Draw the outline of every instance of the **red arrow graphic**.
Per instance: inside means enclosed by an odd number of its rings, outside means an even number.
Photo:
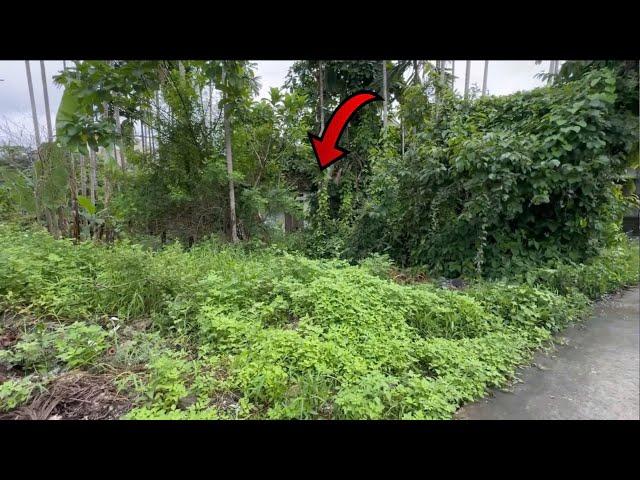
[[[355,112],[357,110],[366,104],[378,100],[384,100],[377,93],[369,91],[360,91],[343,100],[331,116],[321,137],[315,135],[310,132],[308,134],[319,166],[321,170],[325,169],[345,156],[349,153],[346,149],[340,148],[337,144],[349,120]]]

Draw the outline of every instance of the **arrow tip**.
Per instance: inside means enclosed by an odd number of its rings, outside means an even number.
[[[349,153],[346,149],[333,145],[333,143],[329,141],[324,141],[319,137],[309,132],[309,137],[319,166],[321,170],[325,169],[348,154]]]

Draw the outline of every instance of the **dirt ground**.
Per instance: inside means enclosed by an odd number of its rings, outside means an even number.
[[[9,413],[0,416],[1,420],[17,420],[21,419],[42,420],[100,420],[117,419],[131,408],[131,404],[127,398],[118,394],[112,380],[109,375],[94,375],[84,372],[75,371],[65,374],[55,379],[44,392],[37,394],[29,404]]]

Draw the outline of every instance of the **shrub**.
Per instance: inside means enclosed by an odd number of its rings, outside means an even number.
[[[592,299],[597,299],[603,295],[624,287],[638,284],[640,280],[640,249],[637,239],[622,239],[618,244],[604,250],[598,255],[581,264],[570,262],[557,262],[553,265],[535,268],[525,274],[523,279],[534,285],[543,285],[564,295],[577,291]]]
[[[88,325],[83,322],[76,322],[60,330],[55,340],[56,358],[60,360],[66,364],[68,368],[74,368],[89,365],[106,350],[108,333],[97,325]]]
[[[520,328],[541,327],[551,331],[556,331],[579,318],[585,313],[588,302],[584,295],[577,293],[564,297],[543,288],[538,288],[525,284],[514,285],[502,282],[480,283],[466,292],[491,313],[501,318],[506,325],[512,325]]]
[[[39,383],[35,381],[35,376],[28,376],[18,379],[10,379],[0,384],[0,412],[7,412],[19,407],[27,402],[36,388],[39,387]]]
[[[627,93],[617,90],[615,73],[606,68],[588,72],[582,78],[563,84],[500,97],[485,97],[473,102],[442,101],[437,121],[427,114],[407,140],[406,152],[402,155],[399,143],[384,138],[372,153],[374,169],[363,206],[348,240],[351,254],[358,259],[372,252],[385,252],[402,265],[428,265],[434,272],[451,277],[480,273],[493,276],[525,271],[533,264],[566,258],[577,263],[597,254],[598,250],[614,243],[619,223],[631,200],[622,194],[637,147],[637,116],[618,108],[618,96]]]

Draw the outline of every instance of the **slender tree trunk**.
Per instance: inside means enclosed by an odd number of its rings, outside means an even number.
[[[324,71],[322,61],[319,61],[319,95],[320,117],[320,137],[324,130],[325,123],[324,108]]]
[[[213,90],[212,81],[210,81],[209,84],[209,127],[211,130],[213,123],[212,124],[213,105]]]
[[[64,206],[60,205],[57,209],[58,229],[60,237],[69,236],[69,226],[68,221],[65,214]]]
[[[421,79],[420,79],[418,62],[417,60],[413,60],[413,64],[414,76],[413,82],[416,86],[417,85],[421,83]]]
[[[156,125],[159,127],[161,126],[160,119],[160,100],[159,91],[155,91],[156,105]],[[159,147],[160,140],[159,136],[160,130],[158,127],[157,133],[157,137],[158,145]]]
[[[41,60],[40,63],[43,88],[44,101],[45,105],[46,120],[48,136],[48,141],[51,142],[53,141],[53,135],[51,123],[51,119],[49,103],[48,89],[47,82],[45,66],[44,61]]]
[[[387,73],[387,69],[386,60],[382,60],[382,72],[383,94],[383,128],[386,129],[388,125],[388,96]]]
[[[28,60],[25,60],[26,72],[27,77],[31,108],[32,114],[32,118],[34,126],[34,131],[36,143],[36,147],[39,148],[41,143],[40,137],[39,124],[37,116],[37,112],[35,102],[32,78],[31,74],[30,63]]]
[[[29,61],[25,60],[26,71],[30,100],[36,145],[37,156],[39,159],[41,154],[40,149],[41,142],[40,138],[39,125],[37,115],[33,85]],[[41,209],[39,178],[37,164],[34,169],[34,200],[36,212],[36,221],[39,221]],[[50,224],[48,217],[47,220],[48,229]]]
[[[47,224],[47,228],[50,234],[54,236],[54,238],[58,238],[58,233],[57,222],[54,221],[51,211],[51,209],[45,206],[44,211]]]
[[[444,88],[446,79],[446,74],[445,70],[446,66],[446,60],[441,60],[436,62],[436,69],[440,74],[440,85],[436,89],[436,97],[435,99],[437,104],[440,104],[442,97],[442,89]],[[436,121],[438,121],[440,113],[440,107],[438,106],[436,113]]]
[[[468,98],[469,90],[470,75],[471,65],[471,61],[467,59],[466,64],[465,83],[464,98],[466,99]]]
[[[95,206],[97,201],[97,167],[96,152],[91,148],[89,149],[90,161],[90,196],[92,204]]]
[[[489,61],[485,59],[484,66],[483,83],[482,92],[482,96],[486,96],[487,87],[488,71],[488,67]]]
[[[103,203],[105,209],[108,208],[109,202],[110,204],[110,200],[112,189],[111,182],[108,176],[105,171],[105,174],[103,178],[104,180],[104,185],[103,183],[104,188]]]
[[[555,73],[556,65],[555,67],[556,63],[555,59],[550,61],[549,70],[549,77],[547,83],[550,84],[552,83],[553,79],[552,75],[556,74]]]
[[[225,144],[226,156],[227,170],[229,177],[229,213],[230,217],[231,239],[233,243],[237,243],[238,241],[235,198],[234,184],[232,174],[233,176],[233,162],[231,136],[230,111],[230,107],[228,103],[225,103],[224,108],[224,126]]]
[[[87,195],[86,174],[85,163],[85,159],[84,155],[81,155],[79,160],[80,174],[80,193],[83,197]]]
[[[155,156],[156,150],[156,146],[155,142],[156,138],[155,129],[151,126],[149,128],[150,132],[151,152],[152,156]],[[152,119],[152,113],[150,112],[146,114],[149,121],[149,124],[152,125],[153,124]]]
[[[147,134],[148,150],[151,156],[153,156],[153,131],[151,127],[148,122],[148,113],[146,112],[145,111],[144,116],[145,121],[147,124]]]
[[[404,159],[405,153],[405,127],[401,117],[400,121],[401,123],[401,154],[403,159]]]
[[[142,153],[144,154],[146,153],[146,149],[145,130],[144,132],[145,129],[143,120],[140,120],[141,134],[141,139]]]
[[[117,138],[116,146],[118,147],[116,150],[116,161],[118,160],[118,156],[117,152],[119,149],[120,165],[123,172],[126,166],[125,162],[124,145],[123,137],[122,132],[122,127],[120,117],[120,111],[119,107],[114,107],[114,116],[116,124]]]
[[[451,85],[451,89],[454,90],[455,90],[455,60],[452,60]]]
[[[75,166],[75,159],[72,153],[70,156],[70,165],[71,165],[69,182],[71,195],[72,205],[72,235],[76,242],[79,242],[80,236],[80,223],[78,207],[77,194],[77,186]]]

